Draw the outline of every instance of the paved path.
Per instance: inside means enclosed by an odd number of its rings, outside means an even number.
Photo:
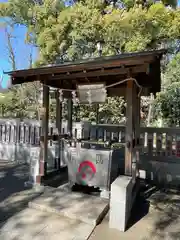
[[[33,189],[24,187],[24,182],[28,180],[28,165],[8,165],[10,166],[1,165],[0,168],[0,236],[0,240],[55,240],[59,239],[68,240],[83,240],[87,239],[94,229],[94,225],[85,223],[79,220],[75,219],[71,219],[63,216],[59,216],[55,214],[52,214],[38,210],[28,208],[28,202],[37,199],[44,192],[43,188]]]
[[[180,194],[168,193],[157,192],[145,201],[140,200],[134,209],[134,215],[137,218],[132,219],[132,226],[124,233],[118,231],[113,229],[108,229],[108,214],[101,224],[97,226],[90,238],[90,240],[97,240],[101,239],[106,240],[137,240],[180,240]],[[141,212],[141,214],[137,213]]]
[[[49,213],[27,208],[12,217],[5,222],[1,228],[0,235],[0,240],[62,240],[83,240],[87,239],[92,232],[93,226],[90,225],[77,220],[64,217],[53,214],[49,214]]]
[[[78,223],[68,222],[65,218],[45,213],[32,209],[28,209],[28,202],[33,199],[35,199],[42,193],[41,189],[36,191],[33,189],[28,189],[24,187],[24,183],[27,179],[28,167],[27,165],[15,165],[5,166],[0,165],[0,240],[40,240],[44,239],[51,240],[63,239],[63,233],[62,229],[67,226],[71,226],[72,232],[67,231],[66,234],[70,234],[68,239],[75,240],[79,240],[80,232],[84,231],[82,229],[77,227]],[[140,198],[134,210],[133,216],[135,216],[131,223],[132,226],[124,233],[119,232],[108,228],[108,214],[101,224],[96,227],[89,240],[101,240],[99,239],[108,240],[155,240],[180,240],[180,195],[173,193],[163,193],[157,192],[145,201]],[[73,239],[71,233],[78,235],[77,238]],[[88,231],[87,226],[84,226],[85,231]],[[77,226],[74,229],[73,226]]]
[[[0,229],[1,229],[4,223],[13,216],[20,211],[26,208],[27,208],[28,204],[29,201],[35,198],[41,194],[41,188],[37,191],[35,191],[35,189],[28,188],[24,186],[24,182],[28,180],[28,174],[29,168],[27,164],[19,164],[21,165],[13,164],[9,164],[0,162]]]

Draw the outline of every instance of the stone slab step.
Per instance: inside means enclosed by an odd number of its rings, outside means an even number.
[[[101,221],[108,211],[109,209],[109,200],[98,197],[86,194],[68,191],[67,189],[63,190],[63,188],[58,188],[60,189],[47,189],[41,196],[34,200],[30,202],[29,203],[29,207],[31,208],[40,210],[45,212],[54,213],[61,216],[67,217],[71,219],[78,220],[91,225],[95,226]]]
[[[0,239],[3,240],[50,240],[87,240],[91,234],[94,229],[94,226],[77,220],[71,219],[53,214],[45,212],[39,211],[32,209],[28,208],[11,217],[7,222],[1,222],[0,225],[1,230],[0,233]]]

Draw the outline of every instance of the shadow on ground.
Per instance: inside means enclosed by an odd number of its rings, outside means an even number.
[[[156,215],[151,236],[153,237],[158,235],[158,239],[168,239],[175,240],[180,239],[180,231],[179,227],[180,223],[180,192],[178,191],[169,190],[165,189],[161,189],[155,193],[151,196],[149,198],[150,201],[153,209],[155,210],[156,214]]]
[[[51,188],[46,188],[40,192],[35,192],[34,189],[28,189],[24,187],[24,182],[28,180],[28,166],[24,164],[18,165],[0,168],[1,178],[0,184],[2,195],[1,194],[0,211],[0,239],[6,240],[25,239],[54,239],[60,239],[59,236],[63,239],[67,239],[68,235],[70,240],[75,237],[83,235],[82,239],[87,239],[94,227],[93,224],[87,224],[95,220],[95,217],[99,216],[99,211],[102,211],[106,205],[103,200],[99,198],[95,201],[93,196],[74,194],[69,194],[68,190],[63,192],[61,189]],[[57,185],[61,185],[66,179],[67,172],[64,170],[60,177],[54,178],[55,183],[51,182],[51,186]],[[35,202],[36,204],[42,206],[36,208],[30,205],[31,209],[27,207],[29,202]],[[82,219],[88,218],[88,223],[84,222],[80,219],[73,216],[80,216],[84,213]],[[71,214],[72,218],[67,216],[67,213],[63,218],[63,212],[68,210]],[[50,214],[53,213],[55,208],[57,214]],[[79,203],[81,204],[80,208],[77,208],[77,204],[79,207]],[[57,216],[60,211],[61,217]],[[41,208],[45,204],[45,209]],[[78,191],[77,188],[73,190]],[[52,213],[50,209],[53,209]],[[89,214],[87,218],[87,213]]]
[[[138,196],[134,205],[132,209],[131,216],[131,217],[128,223],[127,229],[131,228],[134,225],[142,219],[149,213],[150,204],[151,203],[142,196]]]
[[[180,192],[176,191],[160,189],[150,186],[150,189],[142,189],[136,200],[135,204],[132,210],[132,215],[128,226],[130,231],[134,231],[133,228],[139,221],[145,219],[144,224],[140,225],[141,226],[147,228],[147,236],[140,239],[145,240],[152,239],[163,240],[176,240],[180,239]],[[7,220],[16,219],[16,215],[18,211],[23,221],[17,221],[16,228],[21,229],[26,228],[23,225],[26,221],[22,212],[23,209],[27,208],[28,202],[35,199],[43,193],[41,191],[37,192],[30,188],[28,189],[24,186],[24,182],[28,180],[28,176],[29,166],[26,164],[19,164],[21,165],[0,166],[0,233],[3,226],[6,228]],[[39,213],[37,220],[36,222],[30,216],[30,211],[29,214],[29,220],[34,227],[34,228],[47,219],[49,223],[49,216],[45,213]],[[57,188],[62,183],[67,181],[67,168],[60,177],[55,177],[54,182],[52,181],[50,185]],[[56,207],[59,202],[58,192],[49,202],[51,207]],[[84,206],[84,209],[88,210],[89,206]],[[77,201],[83,201],[86,199],[82,198]],[[71,204],[72,199],[69,199],[69,204]],[[34,234],[35,234],[40,230],[37,229]]]
[[[39,195],[39,192],[35,192],[32,188],[26,187],[25,187],[24,183],[28,180],[28,176],[29,168],[28,164],[10,164],[4,165],[0,164],[0,229],[3,225],[3,222],[7,221],[7,220],[20,211],[27,207],[29,201]]]
[[[13,164],[5,166],[1,167],[0,165],[0,203],[11,195],[18,192],[22,191],[26,189],[24,186],[24,182],[28,180],[28,174],[29,168],[28,164]]]
[[[24,229],[28,228],[28,223],[32,232],[30,235],[34,236],[44,228],[51,219],[51,215],[32,209],[28,209],[28,203],[36,199],[45,192],[43,189],[44,188],[36,189],[29,187],[25,187],[24,183],[29,180],[28,179],[29,168],[28,164],[13,164],[9,165],[5,164],[1,164],[0,167],[0,239],[7,239],[9,240],[13,237],[8,234],[13,234],[20,233],[24,234]],[[67,182],[67,167],[56,173],[51,175],[45,179],[45,185],[55,187],[50,190],[52,190],[61,185]],[[55,197],[51,203],[51,206],[58,205],[59,199],[58,197]],[[56,217],[52,217],[52,221],[55,221]],[[72,225],[77,224],[72,221]],[[69,226],[69,223],[66,225]],[[59,228],[59,224],[57,228]],[[29,216],[26,215],[29,214]],[[34,228],[34,234],[33,232]]]
[[[179,229],[180,223],[180,192],[175,190],[166,189],[158,188],[153,186],[149,186],[149,189],[143,189],[138,196],[132,210],[131,218],[128,225],[128,230],[139,221],[144,218],[147,226],[146,226],[149,232],[147,237],[142,239],[144,240],[151,239],[155,239],[159,240],[163,239],[168,240],[176,240],[180,239],[180,227]]]
[[[46,186],[49,186],[55,188],[59,187],[59,186],[68,182],[68,171],[67,167],[62,167],[60,170],[54,171],[50,173],[46,176],[45,176],[43,180],[43,184]]]

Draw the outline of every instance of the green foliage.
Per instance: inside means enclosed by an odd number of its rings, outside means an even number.
[[[165,123],[169,126],[180,126],[180,84],[179,82],[177,83],[173,83],[169,86],[167,88],[165,91],[159,93],[154,103],[155,117],[155,119],[162,117]]]
[[[171,10],[166,8],[163,4],[158,3],[154,4],[147,9],[141,7],[133,8],[128,11],[124,11],[123,9],[114,10],[111,14],[104,15],[104,29],[105,43],[106,41],[109,49],[109,46],[112,50],[115,48],[120,50],[120,52],[124,51],[128,52],[142,50],[150,48],[157,48],[162,43],[168,39],[172,39],[179,38],[179,29],[180,15],[178,9],[177,11]],[[108,45],[109,41],[111,43]]]
[[[180,83],[180,53],[178,53],[178,54],[174,56],[172,60],[171,60],[167,66],[166,70],[164,74],[163,78],[164,82],[163,80],[164,89],[165,88],[173,83]]]
[[[48,22],[53,20],[52,19],[48,20],[45,27],[37,35],[37,43],[41,50],[41,54],[40,63],[49,62],[50,63],[56,60],[58,56],[64,56],[65,59],[74,60],[86,57],[92,57],[97,55],[96,46],[97,41],[101,41],[104,42],[103,55],[110,55],[122,52],[128,52],[156,48],[160,47],[165,42],[179,38],[180,34],[179,30],[180,16],[179,10],[168,9],[162,4],[158,3],[151,6],[147,9],[140,7],[133,8],[128,11],[121,9],[115,9],[107,14],[102,14],[102,9],[96,4],[88,5],[88,1],[86,5],[85,5],[80,2],[71,7],[67,8],[59,13],[57,20],[52,24]]]
[[[86,54],[91,54],[92,51],[91,46],[88,47],[87,43],[91,43],[95,42],[100,38],[101,28],[101,17],[102,17],[100,8],[98,4],[93,4],[98,7],[96,8],[86,6],[81,3],[77,3],[73,8],[70,7],[61,12],[55,22],[52,23],[53,19],[51,18],[46,21],[45,26],[42,30],[37,36],[37,43],[41,50],[41,57],[40,62],[51,62],[55,61],[56,57],[66,55],[68,56],[68,59],[73,60],[81,58]]]
[[[171,60],[168,64],[163,75],[163,81],[162,88],[163,86],[163,91],[159,93],[155,101],[154,106],[155,115],[155,119],[162,118],[165,124],[169,126],[180,126],[180,66],[180,53],[177,53]]]
[[[0,5],[0,12],[2,16],[9,16],[16,23],[25,24],[28,28],[27,41],[34,43],[39,47],[40,53],[40,57],[36,65],[51,63],[55,61],[70,60],[74,60],[82,58],[93,57],[97,55],[96,46],[97,41],[104,41],[103,55],[110,55],[122,52],[136,51],[151,48],[158,48],[162,43],[179,38],[180,34],[180,10],[166,8],[164,4],[174,5],[173,1],[152,4],[152,1],[147,1],[148,5],[144,8],[144,1],[133,1],[129,0],[123,1],[114,1],[112,6],[109,1],[95,0],[76,1],[69,7],[65,7],[64,2],[56,0],[52,1],[48,0],[41,1],[40,5],[38,1],[24,0],[9,0],[8,2]],[[127,10],[121,7],[127,7]]]
[[[40,106],[39,105],[40,85],[37,81],[33,83],[24,84],[21,86],[17,86],[12,88],[12,89],[5,93],[0,95],[0,102],[1,116],[4,117],[30,118],[37,119],[39,118],[39,110]]]
[[[108,97],[106,101],[106,103],[102,104],[99,105],[98,112],[98,119],[100,123],[112,123],[116,124],[120,123],[124,121],[125,106],[125,102],[123,98],[117,97]],[[91,106],[85,105],[80,105],[79,114],[78,120],[87,119],[88,119],[91,121],[96,121],[96,113],[97,113],[95,104]]]

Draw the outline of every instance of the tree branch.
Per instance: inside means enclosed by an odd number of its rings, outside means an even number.
[[[5,32],[7,40],[7,47],[9,56],[9,60],[11,64],[12,68],[12,70],[16,70],[16,63],[15,54],[12,44],[12,39],[15,38],[8,30],[7,26],[5,29]]]

